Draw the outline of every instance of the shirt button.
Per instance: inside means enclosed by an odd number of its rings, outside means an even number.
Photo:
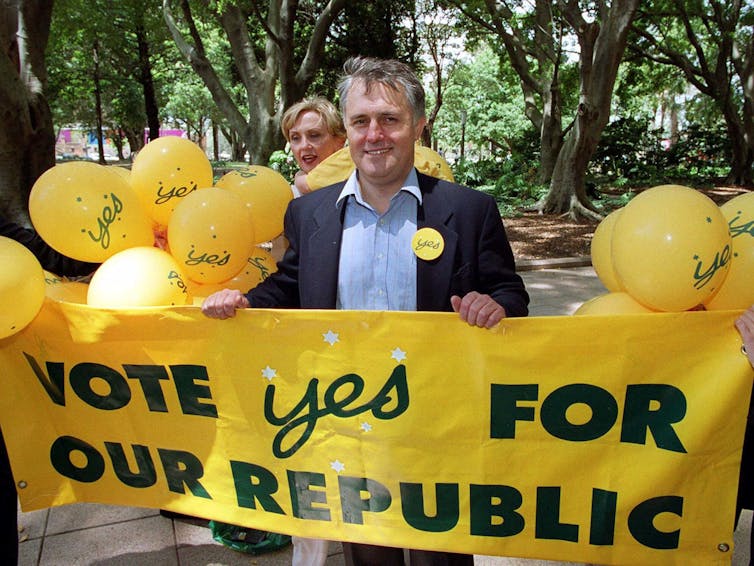
[[[382,289],[378,289],[378,295],[380,296],[384,295],[384,291]]]

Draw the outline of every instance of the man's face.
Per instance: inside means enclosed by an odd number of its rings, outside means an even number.
[[[387,187],[400,186],[414,165],[414,143],[420,136],[426,120],[423,118],[414,124],[413,113],[403,92],[394,91],[380,83],[374,83],[367,94],[363,81],[355,81],[347,94],[345,122],[351,155],[359,174],[359,179],[363,186]]]

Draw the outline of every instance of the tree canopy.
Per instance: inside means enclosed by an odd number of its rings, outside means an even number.
[[[272,153],[285,147],[278,123],[284,109],[310,93],[337,99],[335,88],[345,58],[356,54],[398,58],[411,64],[424,79],[428,95],[428,124],[423,141],[444,153],[465,179],[504,190],[511,170],[526,172],[521,182],[549,188],[536,204],[542,212],[598,217],[601,209],[586,193],[587,180],[601,174],[622,174],[613,156],[621,144],[652,145],[630,153],[659,172],[695,140],[705,140],[701,153],[729,156],[728,182],[751,185],[754,151],[754,6],[741,0],[653,0],[639,4],[638,0],[545,0],[498,2],[487,0],[381,0],[364,4],[341,0],[219,0],[125,0],[115,3],[102,0],[24,0],[3,5],[0,64],[7,79],[0,86],[0,108],[4,121],[0,133],[0,207],[23,216],[28,192],[37,176],[54,164],[55,131],[72,123],[114,141],[122,158],[158,135],[161,126],[178,126],[203,147],[212,131],[215,147],[204,149],[218,157],[217,138],[227,138],[232,159],[267,164]]]

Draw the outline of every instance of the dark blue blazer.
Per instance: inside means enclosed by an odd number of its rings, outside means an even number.
[[[462,296],[471,291],[488,294],[504,307],[508,316],[527,316],[529,298],[521,278],[515,271],[514,258],[494,199],[484,193],[418,173],[423,200],[417,211],[417,228],[430,227],[439,231],[444,240],[444,250],[438,259],[430,261],[417,259],[417,308],[421,311],[452,311],[450,300],[451,295]],[[337,281],[345,202],[335,203],[345,183],[341,182],[295,199],[290,203],[285,216],[284,232],[290,246],[278,265],[278,270],[246,295],[252,307],[332,309],[336,306]]]

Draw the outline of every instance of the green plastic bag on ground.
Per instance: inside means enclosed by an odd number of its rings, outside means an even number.
[[[209,521],[209,527],[215,540],[237,551],[253,555],[257,555],[278,550],[285,547],[291,543],[291,536],[259,530],[246,527],[232,525],[216,521]]]

